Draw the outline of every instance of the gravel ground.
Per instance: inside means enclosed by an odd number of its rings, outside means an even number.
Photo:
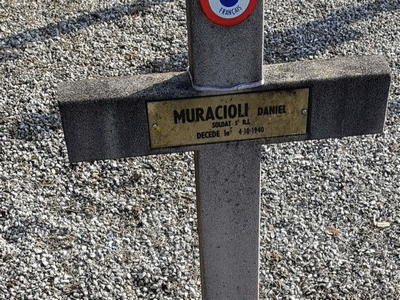
[[[187,43],[184,0],[146,1],[78,0],[0,0],[0,299],[200,299],[199,257],[196,218],[193,153],[144,157],[70,165],[68,161],[55,95],[59,82],[92,78],[184,70],[187,66]],[[260,299],[399,299],[400,289],[400,5],[398,0],[288,0],[265,2],[265,63],[273,63],[364,54],[381,54],[387,59],[393,73],[386,124],[383,135],[264,146],[263,150],[260,273]]]

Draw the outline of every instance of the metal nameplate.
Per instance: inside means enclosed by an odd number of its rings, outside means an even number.
[[[151,149],[157,148],[231,141],[306,134],[309,91],[308,87],[303,89],[225,95],[178,100],[151,102],[147,103]]]

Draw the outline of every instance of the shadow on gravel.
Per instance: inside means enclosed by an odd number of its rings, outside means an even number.
[[[376,1],[328,15],[322,19],[293,27],[283,31],[268,31],[268,28],[265,29],[264,54],[264,63],[290,62],[318,54],[328,48],[332,48],[347,41],[355,40],[361,38],[363,34],[361,30],[358,30],[351,26],[354,22],[369,20],[380,16],[391,11],[400,9],[400,0],[376,0]]]
[[[327,48],[332,47],[347,41],[361,38],[362,32],[350,27],[351,23],[359,21],[371,19],[390,11],[400,9],[400,1],[396,0],[377,0],[373,2],[328,15],[324,19],[315,21],[278,32],[270,31],[266,27],[265,40],[265,48],[264,63],[286,62],[295,60],[317,54]],[[124,5],[119,5],[89,13],[57,23],[52,23],[43,27],[10,35],[0,40],[0,62],[18,58],[20,54],[14,51],[5,52],[4,49],[12,49],[19,48],[28,43],[46,40],[62,35],[83,30],[88,27],[94,24],[116,21],[127,15],[132,15],[145,14],[149,7],[163,3],[174,1],[172,0],[160,0],[143,4],[139,3]]]
[[[265,45],[264,62],[268,63],[287,62],[314,55],[325,50],[326,48],[333,47],[344,42],[361,38],[363,33],[351,27],[351,23],[364,20],[368,20],[390,11],[400,9],[400,1],[396,0],[377,0],[373,2],[328,15],[324,19],[311,22],[282,31],[269,31],[266,27],[265,34]],[[174,1],[172,0],[160,0],[143,4],[139,3],[124,5],[119,5],[89,13],[57,23],[52,23],[46,26],[10,35],[0,40],[0,62],[14,59],[18,59],[21,54],[15,51],[3,51],[6,49],[14,49],[19,48],[28,43],[47,40],[58,36],[80,31],[94,24],[116,21],[127,15],[132,15],[145,14],[149,7],[163,3]]]
[[[149,7],[172,1],[174,0],[158,0],[149,2],[145,3],[139,3],[123,5],[117,5],[110,8],[103,9],[90,13],[83,14],[78,17],[65,20],[58,23],[51,23],[46,26],[18,33],[12,34],[0,40],[0,62],[19,58],[20,54],[14,51],[9,52],[5,52],[4,49],[13,49],[23,47],[25,44],[34,42],[47,40],[58,36],[80,31],[95,24],[104,23],[121,19],[124,15],[131,15],[146,14]]]
[[[36,113],[30,114],[26,116],[20,121],[15,122],[11,126],[10,132],[12,138],[22,140],[28,141],[37,140],[41,135],[48,134],[53,131],[56,131],[61,128],[61,123],[60,116],[58,112],[54,112],[52,113]]]

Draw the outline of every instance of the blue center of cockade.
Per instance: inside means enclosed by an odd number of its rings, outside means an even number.
[[[220,2],[223,6],[227,7],[231,7],[237,4],[239,0],[220,0]]]

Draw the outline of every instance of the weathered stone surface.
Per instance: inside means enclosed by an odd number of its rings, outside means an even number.
[[[85,161],[194,150],[202,149],[203,145],[167,148],[152,150],[149,145],[146,102],[160,100],[177,99],[222,94],[218,92],[199,92],[192,89],[188,73],[168,73],[164,74],[153,74],[130,77],[92,80],[62,84],[59,88],[58,97],[70,162]],[[388,66],[380,56],[364,56],[362,57],[350,57],[327,60],[304,61],[291,63],[264,66],[264,85],[244,92],[263,91],[290,88],[310,88],[310,102],[307,134],[293,137],[282,137],[261,139],[262,143],[274,143],[295,140],[318,139],[380,133],[383,129],[390,80]],[[227,144],[242,143],[240,142],[231,142]]]
[[[202,293],[203,299],[258,300],[259,227],[260,187],[260,175],[261,147],[259,143],[254,141],[233,145],[223,143],[203,146],[201,150],[197,151],[195,156],[196,170],[196,181],[197,209],[199,224],[200,247],[201,257]]]

